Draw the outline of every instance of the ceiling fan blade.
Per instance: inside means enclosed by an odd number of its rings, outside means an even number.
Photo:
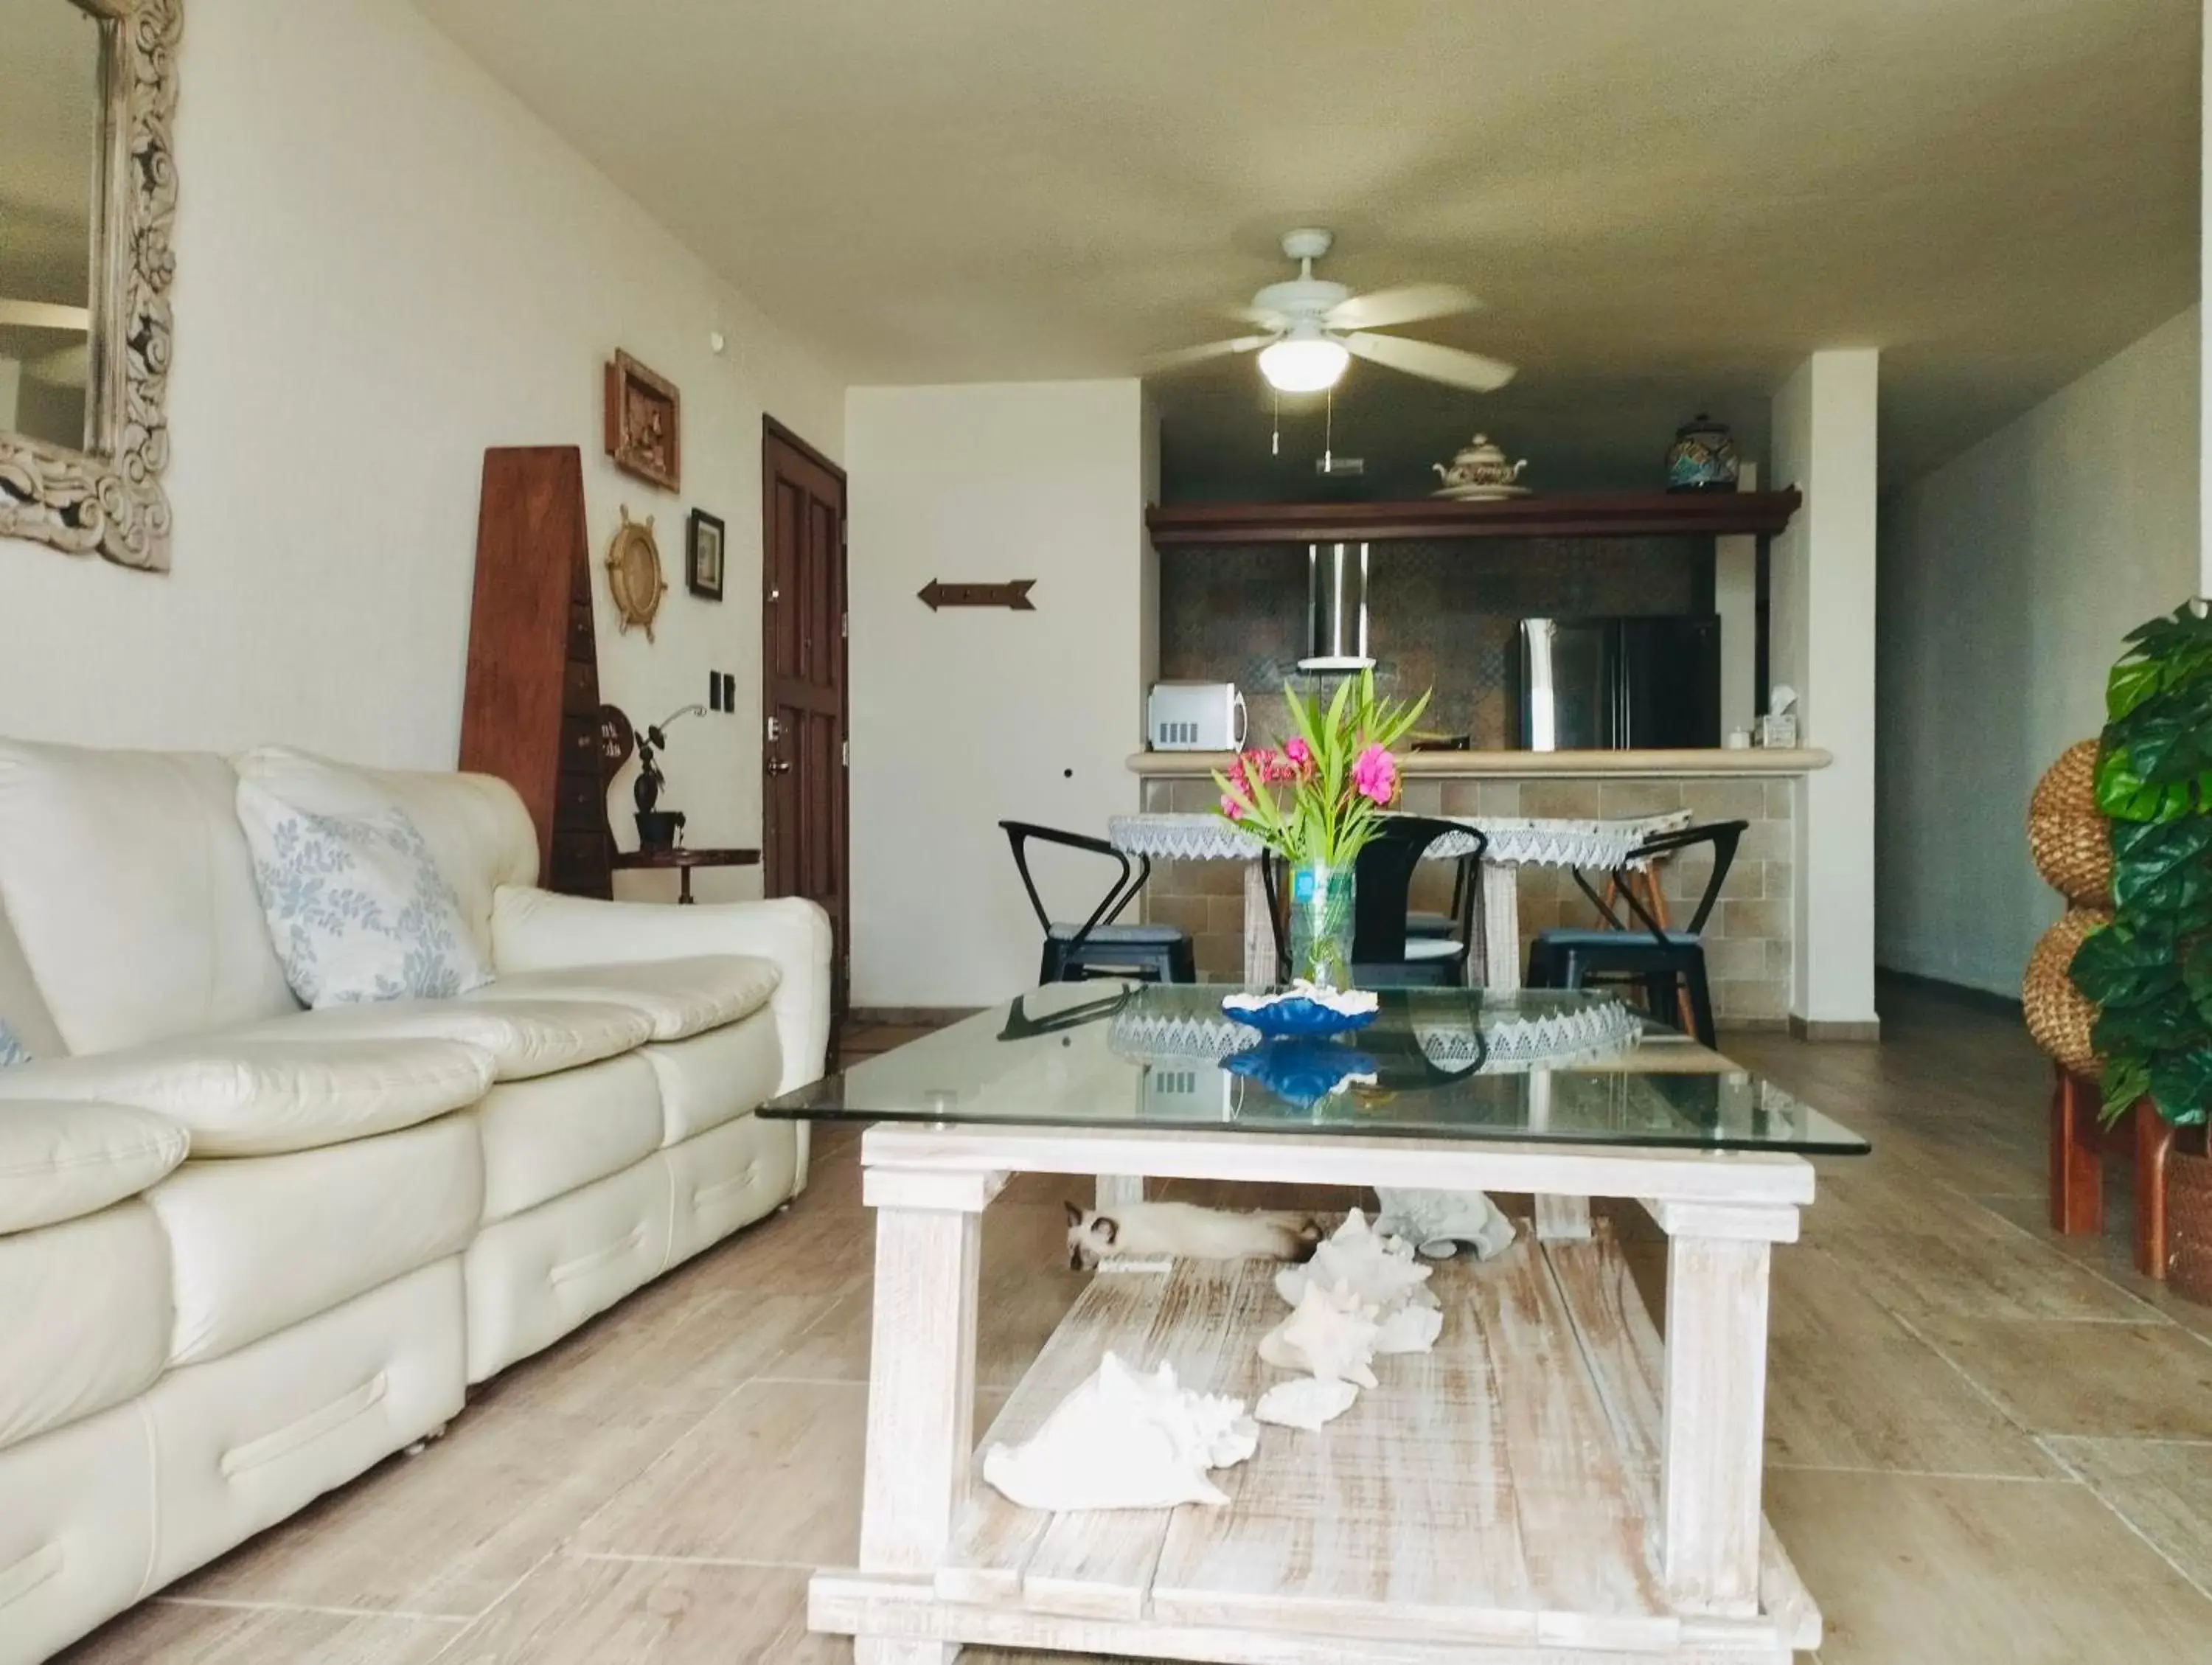
[[[1422,283],[1399,286],[1354,296],[1333,308],[1325,319],[1329,327],[1340,330],[1362,330],[1384,328],[1477,310],[1481,304],[1474,295],[1458,286],[1439,283]]]
[[[1142,362],[1142,368],[1148,373],[1169,370],[1222,356],[1254,350],[1268,344],[1275,337],[1264,334],[1229,338],[1147,355]]]
[[[1352,354],[1395,369],[1436,381],[1480,392],[1494,391],[1508,384],[1516,374],[1516,367],[1486,356],[1436,343],[1405,337],[1358,331],[1343,337],[1344,343]]]

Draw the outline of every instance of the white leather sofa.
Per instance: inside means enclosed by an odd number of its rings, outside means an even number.
[[[301,1011],[273,952],[234,805],[238,777],[281,775],[296,758],[98,751],[0,741],[0,1014],[32,1059],[0,1071],[0,1662],[33,1661],[446,1423],[477,1383],[796,1194],[805,1180],[805,1128],[750,1114],[768,1097],[820,1074],[828,1030],[830,933],[821,910],[800,900],[682,908],[560,897],[535,889],[536,837],[515,794],[486,777],[358,772],[403,805],[426,838],[498,975],[463,998]]]

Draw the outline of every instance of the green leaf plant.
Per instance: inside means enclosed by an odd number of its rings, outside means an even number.
[[[1426,692],[1412,703],[1378,697],[1371,669],[1340,683],[1326,707],[1285,688],[1291,733],[1281,750],[1243,752],[1230,772],[1212,775],[1221,793],[1219,813],[1293,865],[1347,866],[1379,828],[1379,817],[1398,797],[1400,781],[1391,748],[1410,734],[1431,696]]]
[[[2130,633],[2127,651],[2110,672],[2094,783],[2096,802],[2112,823],[2114,919],[2085,939],[2069,967],[2074,986],[2099,1008],[2091,1041],[2104,1062],[2101,1097],[2108,1121],[2147,1097],[2161,1116],[2178,1126],[2203,1127],[2212,1103],[2212,621],[2203,602],[2192,602]]]

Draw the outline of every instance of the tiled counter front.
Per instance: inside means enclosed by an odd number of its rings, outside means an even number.
[[[1464,816],[1627,818],[1687,810],[1697,823],[1741,819],[1750,823],[1705,937],[1717,1016],[1724,1024],[1781,1026],[1788,1012],[1792,959],[1793,853],[1791,779],[1593,780],[1407,780],[1403,807],[1411,812]],[[1231,981],[1241,974],[1243,894],[1242,865],[1232,861],[1157,863],[1144,900],[1148,920],[1178,925],[1193,934],[1201,977]],[[1597,925],[1596,913],[1561,867],[1523,866],[1518,870],[1522,963],[1525,965],[1528,938],[1545,927]],[[1698,848],[1662,864],[1662,884],[1674,924],[1686,924],[1711,873],[1710,851]],[[1204,780],[1146,778],[1142,803],[1147,811],[1203,811],[1215,807],[1217,792]],[[1449,904],[1449,864],[1424,863],[1413,896],[1414,907],[1441,910]]]

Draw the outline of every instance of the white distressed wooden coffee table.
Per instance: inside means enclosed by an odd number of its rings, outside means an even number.
[[[815,1575],[812,1627],[854,1636],[858,1665],[946,1665],[965,1644],[1256,1665],[1779,1662],[1819,1643],[1820,1613],[1760,1514],[1768,1261],[1814,1192],[1808,1152],[1863,1151],[1856,1136],[1714,1054],[1657,1030],[1581,1058],[1492,1060],[1485,1029],[1588,1010],[1603,996],[1528,994],[1486,1006],[1479,990],[1393,993],[1374,1028],[1334,1043],[1355,1049],[1373,1082],[1318,1094],[1307,1054],[1294,1085],[1261,1049],[1178,1061],[1162,1037],[1206,1030],[1218,989],[1048,989],[781,1100],[769,1114],[873,1120],[862,1141],[865,1200],[877,1212],[874,1317],[860,1565]],[[1011,1175],[1024,1172],[1492,1191],[1537,1197],[1537,1232],[1488,1264],[1447,1262],[1433,1279],[1446,1316],[1436,1352],[1377,1360],[1382,1385],[1317,1434],[1268,1427],[1250,1461],[1215,1474],[1227,1506],[1052,1515],[1016,1508],[980,1480],[972,1425],[981,1219]],[[1006,1403],[983,1443],[1025,1438],[1109,1347],[1143,1366],[1170,1359],[1185,1385],[1253,1399],[1271,1378],[1254,1348],[1283,1312],[1267,1266],[1178,1262],[1170,1272],[1096,1277]],[[1667,1338],[1662,1344],[1609,1233],[1590,1226],[1589,1198],[1636,1200],[1665,1235]],[[1185,1076],[1218,1070],[1241,1085],[1212,1120],[1191,1109]]]

